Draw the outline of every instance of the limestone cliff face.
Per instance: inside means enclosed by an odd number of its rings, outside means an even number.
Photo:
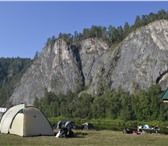
[[[42,51],[40,56],[29,69],[27,73],[23,76],[21,81],[18,84],[13,94],[10,99],[14,104],[24,102],[32,104],[35,98],[43,98],[45,90],[55,93],[55,94],[62,93],[66,94],[70,89],[73,93],[78,87],[87,86],[87,92],[93,94],[99,94],[102,86],[107,86],[113,89],[123,88],[126,91],[133,92],[137,89],[140,88],[144,89],[148,87],[152,84],[159,83],[164,90],[168,84],[168,21],[164,20],[159,20],[139,29],[132,33],[116,47],[114,51],[111,50],[105,42],[97,39],[86,39],[80,43],[81,47],[79,48],[72,46],[68,46],[64,40],[58,40],[53,44],[45,47]]]
[[[158,83],[161,84],[162,88],[166,88],[168,81],[167,75],[168,71],[168,21],[164,20],[160,20],[148,25],[147,26],[140,29],[129,35],[119,46],[116,50],[119,58],[117,60],[117,64],[113,73],[111,76],[112,84],[112,88],[116,88],[121,85],[124,90],[132,92],[137,88],[143,88],[143,89],[148,87],[152,84]]]
[[[25,74],[20,82],[16,88],[12,96],[11,97],[12,102],[16,104],[19,102],[25,102],[29,104],[33,103],[35,98],[42,98],[44,95],[45,91],[52,92],[56,94],[61,93],[67,94],[65,93],[70,90],[74,92],[78,86],[82,86],[83,83],[82,78],[79,61],[78,62],[78,57],[75,48],[71,48],[67,45],[65,41],[61,40],[59,40],[54,43],[54,45],[50,45],[44,48],[40,56],[29,69],[27,73]]]

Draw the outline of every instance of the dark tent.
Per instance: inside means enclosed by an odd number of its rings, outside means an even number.
[[[86,130],[96,129],[95,128],[93,125],[93,124],[86,122],[87,123],[83,123],[81,126],[81,129]]]
[[[74,134],[72,130],[71,129],[75,128],[75,123],[72,121],[66,120],[62,120],[64,121],[59,121],[57,124],[57,129],[59,129],[59,131],[56,135],[57,138],[63,138],[70,137],[74,137]]]
[[[63,121],[59,121],[57,124],[57,129],[65,128],[70,129],[76,128],[75,127],[75,123],[73,121],[67,120],[61,120]]]
[[[168,102],[168,88],[163,94],[161,98],[163,101],[164,102]]]

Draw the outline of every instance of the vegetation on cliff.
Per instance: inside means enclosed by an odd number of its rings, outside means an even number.
[[[13,92],[16,84],[19,83],[20,80],[23,74],[25,73],[32,63],[32,60],[28,58],[22,58],[16,57],[18,58],[0,58],[0,105],[2,106],[6,102]]]
[[[116,27],[112,25],[108,26],[110,27],[92,25],[91,28],[85,28],[84,27],[83,32],[79,32],[75,31],[73,35],[69,33],[60,33],[58,36],[58,37],[53,36],[52,38],[48,38],[46,45],[47,43],[47,45],[52,43],[58,39],[62,39],[68,43],[69,45],[78,44],[78,42],[89,38],[97,38],[101,39],[105,41],[110,45],[108,46],[115,46],[115,44],[120,42],[125,38],[132,32],[138,28],[139,28],[157,20],[166,19],[168,19],[168,12],[166,12],[166,11],[162,9],[157,12],[159,13],[152,13],[152,12],[147,15],[137,16],[136,17],[133,25],[131,25],[127,22],[126,21],[123,27],[121,26]]]

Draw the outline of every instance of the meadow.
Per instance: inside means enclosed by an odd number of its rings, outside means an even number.
[[[56,145],[62,146],[66,145],[67,146],[167,146],[168,144],[168,135],[160,134],[148,134],[138,135],[128,134],[124,134],[120,131],[104,130],[81,131],[77,130],[79,131],[73,130],[76,135],[76,137],[72,138],[55,138],[55,136],[46,136],[26,137],[22,137],[14,135],[4,134],[0,134],[0,146],[58,146]]]

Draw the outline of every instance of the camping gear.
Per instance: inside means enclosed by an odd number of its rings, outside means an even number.
[[[57,124],[57,129],[60,129],[58,133],[56,135],[57,138],[60,138],[73,137],[74,135],[73,131],[71,129],[75,128],[75,123],[72,121],[66,120],[62,120],[64,121],[59,121]]]
[[[0,107],[0,119],[1,119],[4,113],[7,109],[8,108],[4,108]]]
[[[123,131],[124,134],[132,134],[133,132],[134,131],[128,128],[124,128]]]
[[[150,128],[150,126],[146,124],[147,125],[142,125],[138,126],[138,129],[137,130],[139,134],[150,133],[159,133],[160,130],[158,126],[151,126]]]
[[[4,114],[1,120],[0,125],[0,131],[1,133],[10,134],[15,134],[21,136],[28,136],[47,135],[54,135],[54,132],[53,132],[48,120],[40,110],[32,106],[25,106],[25,104],[19,104],[21,105],[17,105],[7,110]]]
[[[67,120],[61,120],[63,121],[59,121],[57,124],[57,129],[65,128],[70,129],[76,128],[75,127],[75,123],[73,121]]]
[[[164,102],[166,102],[167,104],[168,100],[168,87],[163,94],[161,98],[163,101]]]
[[[82,129],[84,130],[88,130],[95,129],[93,125],[93,124],[86,122],[87,123],[83,123],[81,126]]]
[[[136,131],[132,131],[133,136],[134,135],[138,135],[139,133]]]
[[[56,138],[61,138],[74,137],[74,134],[72,130],[65,128],[61,128],[57,134],[56,133]]]

